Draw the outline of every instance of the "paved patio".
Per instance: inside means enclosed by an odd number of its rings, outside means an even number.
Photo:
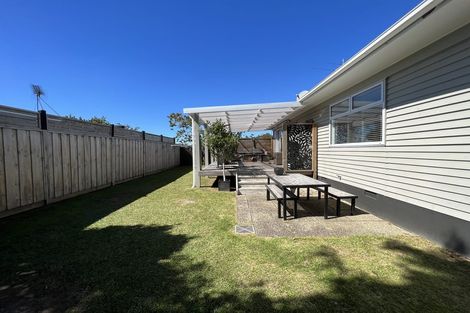
[[[342,202],[341,215],[339,218],[331,216],[335,210],[335,201],[330,199],[330,218],[326,220],[323,217],[323,203],[319,203],[315,196],[309,200],[303,199],[299,201],[298,212],[298,218],[294,219],[288,216],[287,222],[277,216],[277,200],[266,201],[266,192],[259,190],[237,196],[237,224],[240,226],[253,226],[255,235],[263,237],[294,237],[317,236],[340,236],[363,235],[392,235],[411,234],[392,224],[373,215],[356,209],[355,215],[349,216],[349,206]],[[300,196],[305,198],[305,193]],[[315,190],[312,194],[316,195]]]

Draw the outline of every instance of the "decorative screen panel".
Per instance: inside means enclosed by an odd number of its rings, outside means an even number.
[[[312,170],[312,125],[306,124],[293,124],[287,126],[287,166],[289,170]]]

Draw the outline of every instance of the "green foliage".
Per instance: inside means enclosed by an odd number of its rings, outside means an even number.
[[[253,134],[244,133],[243,135],[242,133],[242,138],[259,139],[271,139],[273,138],[272,134],[268,133],[261,134],[256,136]]]
[[[212,123],[208,123],[207,130],[207,142],[210,150],[212,154],[216,156],[219,163],[224,163],[233,159],[234,159],[237,149],[240,137],[240,133],[232,133],[227,126],[219,119]]]
[[[90,122],[94,124],[107,125],[111,125],[111,124],[107,119],[107,118],[103,116],[101,117],[94,116],[88,120]]]
[[[186,114],[180,113],[172,113],[168,115],[169,121],[169,125],[172,130],[176,130],[176,142],[187,145],[192,142],[192,122],[190,116]]]
[[[262,134],[257,137],[259,139],[271,139],[273,138],[272,134],[268,133],[264,133],[266,134]]]
[[[94,116],[89,119],[84,118],[75,116],[71,114],[69,114],[63,117],[67,118],[84,122],[87,122],[99,125],[104,125],[108,126],[112,124],[105,116],[97,117],[99,116]],[[119,123],[115,125],[122,126],[126,129],[137,131],[141,128],[137,127],[133,127],[127,124],[121,124]]]

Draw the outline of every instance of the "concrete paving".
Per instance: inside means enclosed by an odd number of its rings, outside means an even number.
[[[295,219],[287,213],[288,221],[277,217],[277,200],[266,201],[266,191],[254,190],[237,196],[237,224],[241,226],[253,226],[255,234],[262,237],[294,237],[317,236],[341,236],[364,235],[400,235],[409,233],[394,225],[371,214],[356,209],[353,216],[348,215],[350,212],[348,204],[342,202],[341,213],[341,217],[334,217],[336,200],[330,199],[329,219],[325,220],[323,217],[323,201],[315,199],[316,191],[312,191],[314,196],[309,200],[303,199],[299,200],[298,211],[298,218]],[[293,203],[288,201],[288,207],[290,207],[290,214],[292,214]],[[301,197],[305,198],[306,194],[301,192]]]

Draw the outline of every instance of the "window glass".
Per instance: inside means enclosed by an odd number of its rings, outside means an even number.
[[[357,112],[338,118],[332,120],[332,143],[335,144],[351,143],[372,142],[382,142],[382,105],[377,105],[358,112]]]
[[[331,116],[334,116],[339,114],[344,113],[349,111],[349,101],[350,100],[346,99],[332,106],[331,107]]]
[[[382,89],[381,85],[378,85],[360,93],[352,97],[352,109],[356,109],[367,105],[373,103],[377,102],[382,101]]]

